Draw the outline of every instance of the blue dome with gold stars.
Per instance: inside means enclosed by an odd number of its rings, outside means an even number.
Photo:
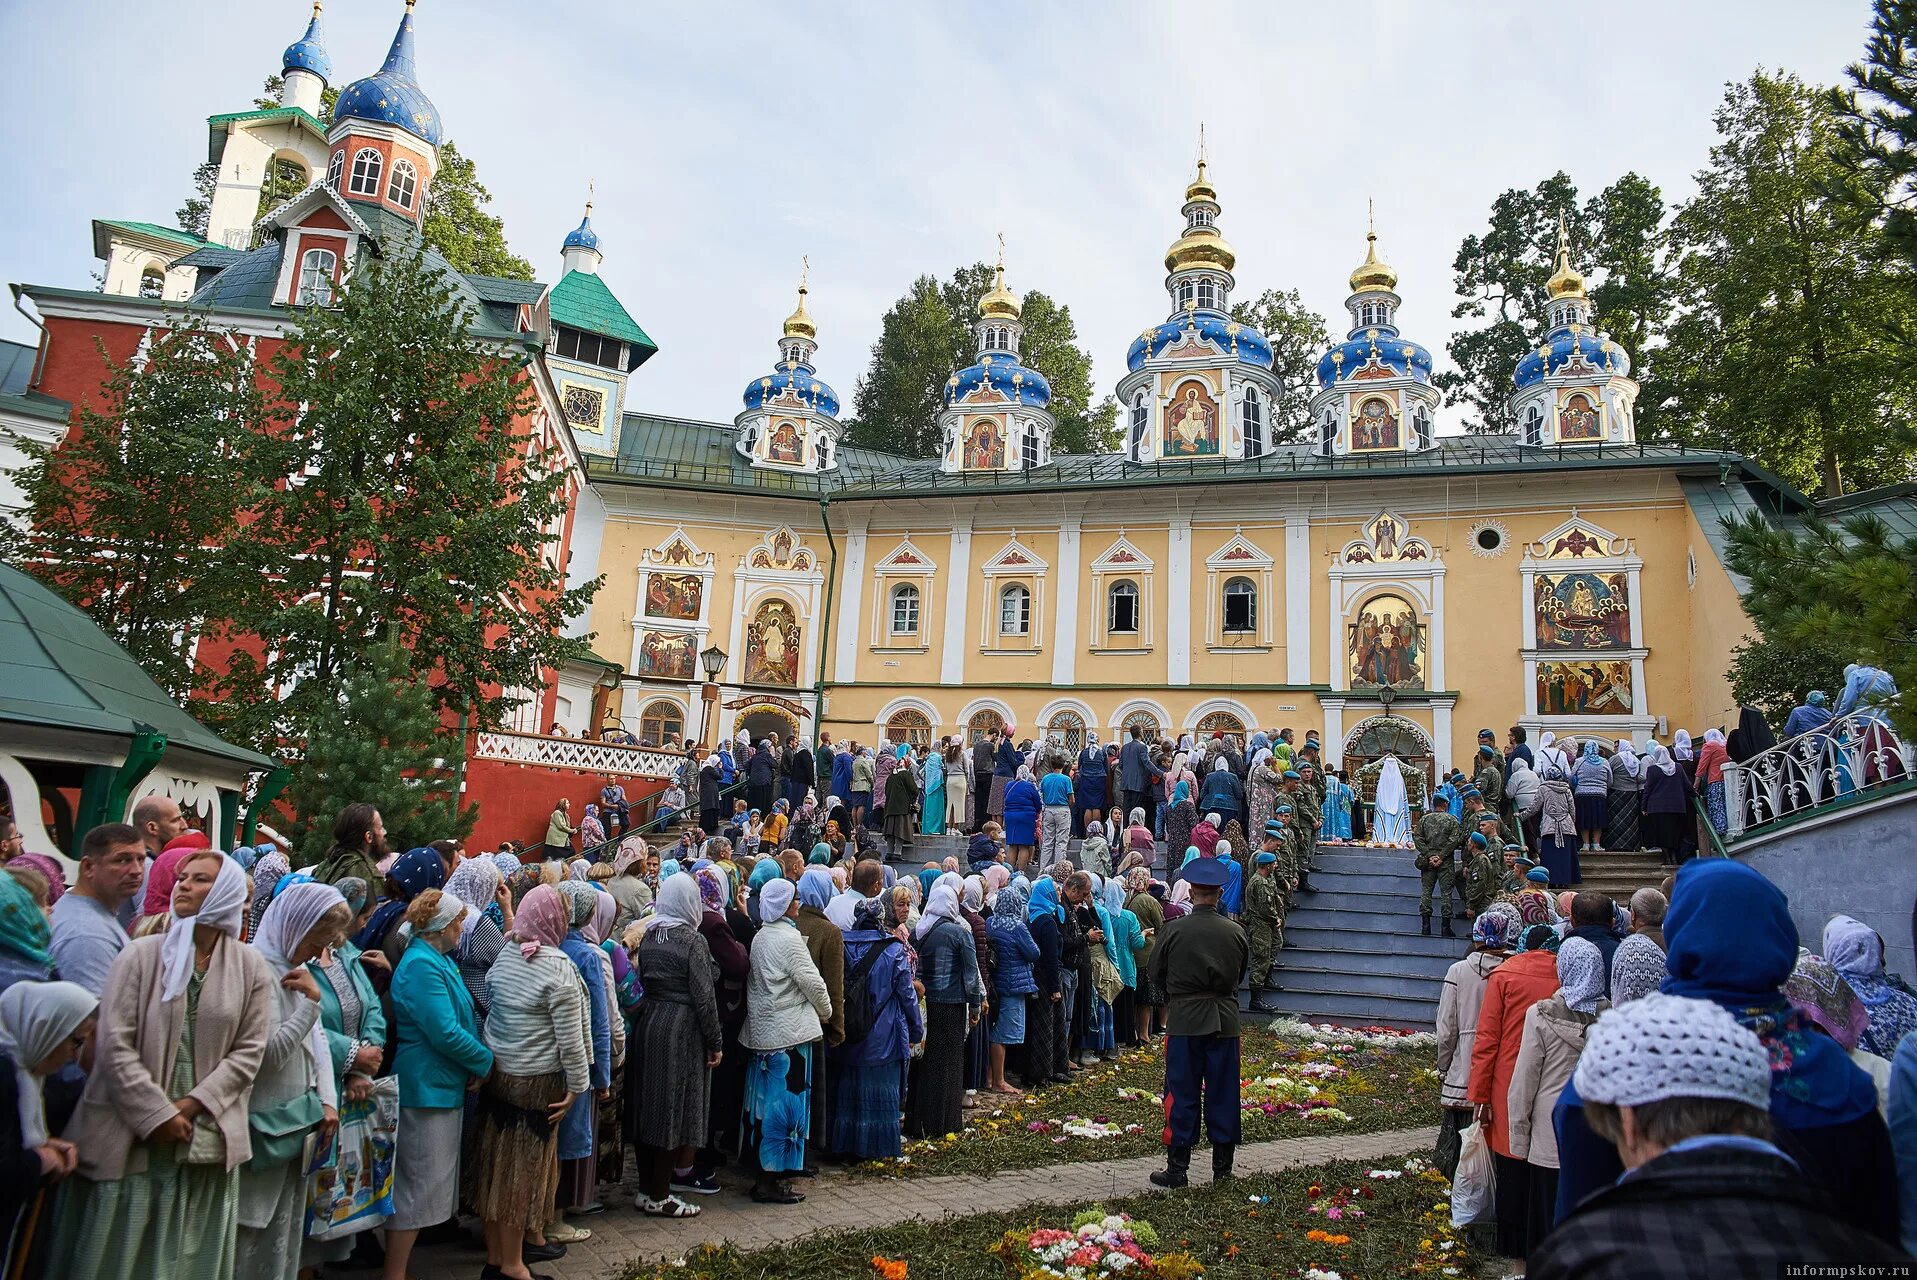
[[[589,212],[582,220],[581,224],[566,236],[562,244],[562,251],[576,248],[596,251],[600,250],[600,239],[590,224]]]
[[[1630,358],[1621,346],[1581,326],[1556,328],[1539,347],[1529,352],[1517,364],[1513,377],[1514,388],[1521,390],[1533,386],[1580,360],[1605,376],[1627,376],[1631,366]]]
[[[771,374],[754,380],[744,389],[743,400],[746,409],[758,409],[777,399],[790,387],[806,407],[829,418],[836,418],[841,407],[836,391],[812,372],[810,366],[781,361]]]
[[[307,71],[330,84],[333,76],[333,65],[324,45],[320,22],[320,3],[315,3],[312,17],[303,36],[283,52],[282,74],[298,70]]]
[[[984,387],[1004,400],[1040,409],[1048,409],[1052,394],[1048,381],[1035,370],[1023,365],[1010,352],[988,352],[976,363],[960,370],[947,380],[943,395],[944,404],[950,406]]]
[[[1127,355],[1127,371],[1136,371],[1146,361],[1178,343],[1182,335],[1193,334],[1235,357],[1240,363],[1270,370],[1274,361],[1273,351],[1267,338],[1252,328],[1232,320],[1220,311],[1194,309],[1148,329],[1132,342]]]
[[[1320,357],[1315,371],[1320,387],[1329,387],[1338,381],[1350,379],[1364,371],[1371,377],[1409,377],[1421,384],[1430,384],[1432,371],[1432,355],[1423,345],[1401,337],[1395,326],[1380,324],[1353,330],[1344,342],[1335,344]]]
[[[377,73],[348,85],[339,96],[333,112],[334,122],[355,119],[395,125],[437,147],[442,139],[441,122],[435,107],[418,84],[414,54],[414,19],[410,2],[382,68]]]

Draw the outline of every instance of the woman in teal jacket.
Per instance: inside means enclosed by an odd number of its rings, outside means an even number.
[[[1142,925],[1134,912],[1125,907],[1123,887],[1115,877],[1104,880],[1100,894],[1101,902],[1112,922],[1112,929],[1107,933],[1108,946],[1115,951],[1114,959],[1125,988],[1113,1003],[1115,1038],[1124,1043],[1134,1043],[1136,1039],[1136,995],[1139,983],[1137,959],[1147,945]]]
[[[309,965],[319,985],[321,1021],[331,1052],[337,1093],[343,1103],[363,1101],[380,1070],[387,1042],[386,1017],[368,971],[369,963],[384,968],[385,956],[375,951],[376,960],[368,962],[359,948],[346,939]],[[349,936],[364,926],[372,905],[367,882],[350,876],[335,884],[356,917],[348,929]]]
[[[453,1217],[457,1209],[463,1104],[467,1089],[490,1073],[494,1056],[479,1038],[475,1006],[451,954],[459,945],[466,905],[451,895],[425,889],[408,906],[405,919],[413,935],[395,971],[391,989],[396,1044],[394,1074],[399,1078],[401,1111],[394,1168],[393,1213],[387,1224],[385,1276],[403,1278],[418,1231]]]

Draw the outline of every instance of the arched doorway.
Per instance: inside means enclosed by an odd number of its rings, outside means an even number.
[[[798,722],[791,714],[776,708],[761,705],[747,710],[737,721],[737,731],[745,731],[754,744],[764,739],[771,739],[781,744],[788,735],[797,735],[799,728]]]
[[[1343,765],[1351,774],[1354,788],[1368,805],[1374,799],[1377,771],[1376,764],[1388,755],[1395,755],[1406,774],[1407,790],[1412,801],[1422,801],[1433,784],[1434,753],[1430,739],[1424,730],[1414,722],[1396,715],[1384,714],[1366,719],[1355,726],[1345,741],[1341,757]]]

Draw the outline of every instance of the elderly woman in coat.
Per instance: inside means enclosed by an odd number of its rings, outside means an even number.
[[[832,1011],[830,993],[796,925],[798,906],[795,885],[780,877],[761,888],[758,932],[753,937],[746,999],[747,1017],[740,1043],[753,1054],[746,1080],[745,1135],[758,1175],[750,1195],[761,1203],[793,1204],[805,1198],[788,1181],[804,1170],[810,1119],[813,1050]]]
[[[1478,1021],[1488,979],[1509,954],[1522,923],[1517,911],[1508,904],[1497,904],[1477,917],[1471,930],[1472,952],[1451,965],[1445,977],[1436,1016],[1437,1058],[1435,1066],[1442,1079],[1440,1099],[1445,1112],[1437,1143],[1438,1164],[1450,1177],[1459,1156],[1461,1131],[1470,1125],[1472,1108],[1467,1093]]]

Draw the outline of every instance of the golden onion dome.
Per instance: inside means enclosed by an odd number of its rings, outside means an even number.
[[[1556,269],[1546,283],[1547,295],[1553,300],[1565,298],[1582,298],[1586,296],[1585,279],[1571,264],[1567,224],[1562,212],[1559,219],[1558,245]]]
[[[1381,292],[1394,292],[1399,276],[1394,269],[1378,257],[1376,246],[1377,238],[1375,231],[1367,231],[1367,251],[1365,261],[1350,274],[1349,282],[1352,293]]]
[[[1004,278],[1005,272],[1001,237],[1001,256],[995,270],[995,281],[992,289],[982,296],[979,303],[979,314],[981,318],[990,318],[1017,320],[1022,312],[1021,300],[1006,287]]]
[[[1218,199],[1216,191],[1209,181],[1206,161],[1202,155],[1197,164],[1196,176],[1187,188],[1185,198],[1187,203],[1201,200],[1216,204]]]
[[[1235,267],[1235,252],[1214,226],[1191,227],[1168,249],[1164,260],[1167,271],[1173,273],[1189,269],[1210,268],[1229,272]]]
[[[816,340],[817,331],[815,321],[807,309],[806,302],[808,291],[805,274],[802,278],[798,291],[798,304],[794,311],[785,319],[783,327],[783,337]]]

